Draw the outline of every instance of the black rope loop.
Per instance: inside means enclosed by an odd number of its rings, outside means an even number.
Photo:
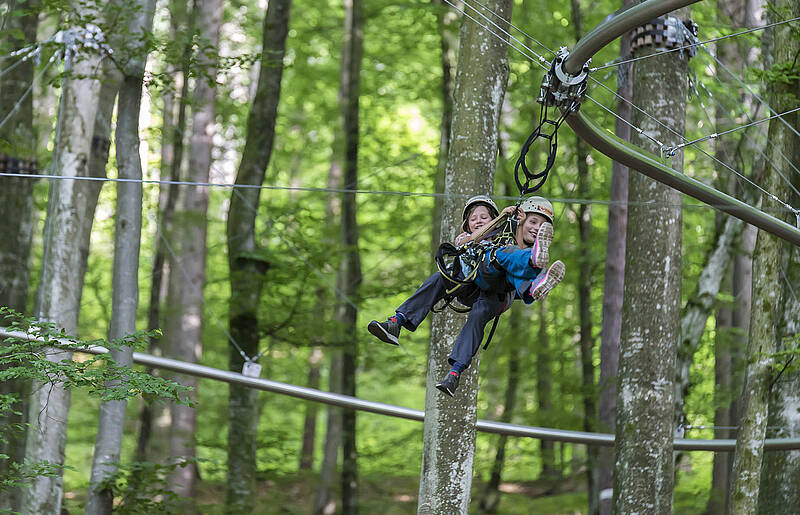
[[[539,125],[535,128],[521,148],[514,170],[514,178],[522,197],[536,191],[541,188],[547,179],[549,173],[555,162],[558,144],[558,130],[566,115],[561,116],[556,120],[552,120],[547,117],[547,107],[543,106],[540,112]],[[526,158],[531,146],[539,139],[547,140],[548,144],[546,165],[542,171],[535,173],[528,168]],[[543,131],[547,124],[552,125],[552,133]],[[525,178],[524,183],[521,177],[520,169]]]

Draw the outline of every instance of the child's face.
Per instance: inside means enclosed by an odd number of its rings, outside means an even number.
[[[471,234],[488,224],[492,219],[487,207],[483,205],[478,205],[471,210],[468,217],[468,224]]]
[[[541,215],[537,214],[528,214],[520,229],[523,241],[528,246],[533,246],[541,224],[547,221],[547,219]]]

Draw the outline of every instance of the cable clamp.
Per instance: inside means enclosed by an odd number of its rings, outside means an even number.
[[[242,371],[242,375],[249,377],[257,378],[260,377],[261,369],[261,365],[252,361],[248,360],[244,362]]]
[[[540,94],[536,101],[545,106],[555,106],[568,113],[577,111],[585,97],[591,59],[584,63],[579,73],[575,75],[567,73],[563,68],[563,64],[570,53],[565,47],[561,47],[552,63],[550,69],[544,76],[540,89]]]

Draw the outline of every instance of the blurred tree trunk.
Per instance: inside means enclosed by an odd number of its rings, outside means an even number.
[[[597,410],[593,361],[594,347],[593,328],[591,314],[592,260],[591,241],[591,206],[585,203],[580,203],[577,212],[579,237],[578,247],[579,265],[577,291],[579,302],[580,330],[580,355],[582,375],[583,429],[589,432],[595,432],[597,426],[596,422]],[[588,505],[588,514],[593,515],[599,514],[598,465],[598,446],[586,446],[587,458],[586,470]],[[575,151],[577,174],[577,192],[580,199],[588,199],[591,195],[590,191],[591,179],[587,160],[589,156],[589,146],[577,135]],[[583,21],[578,0],[570,0],[575,40],[580,40],[583,35]]]
[[[330,405],[327,412],[326,427],[326,436],[322,463],[320,473],[320,482],[315,495],[314,511],[315,515],[335,513],[337,508],[337,501],[333,498],[332,490],[337,470],[339,453],[342,439],[342,409]],[[342,353],[339,349],[331,352],[329,371],[329,391],[336,393],[342,393]]]
[[[109,339],[121,339],[135,332],[139,296],[138,283],[139,256],[142,224],[142,166],[139,151],[139,121],[145,65],[149,49],[146,45],[146,36],[152,29],[155,0],[141,0],[137,3],[124,5],[128,28],[122,54],[125,59],[122,83],[119,94],[116,135],[118,178],[134,181],[117,183],[117,202],[112,293],[112,312]],[[112,512],[113,492],[108,488],[100,488],[98,484],[108,479],[115,471],[120,460],[123,427],[127,402],[121,400],[101,403],[90,482],[85,511],[88,514],[103,514]],[[131,347],[110,350],[112,358],[122,366],[131,368],[133,351]]]
[[[255,225],[261,190],[257,188],[232,189],[227,227],[227,236],[231,292],[229,312],[231,336],[248,358],[255,358],[259,349],[259,323],[258,314],[262,289],[268,264],[261,255],[262,249],[256,244]],[[259,185],[263,183],[273,146],[291,1],[287,0],[274,0],[269,2],[263,24],[262,59],[254,100],[248,119],[247,136],[236,180],[236,185]],[[228,428],[228,453],[226,511],[231,514],[252,512],[255,497],[257,432],[258,420],[258,390],[232,384],[229,388]],[[229,350],[229,369],[240,372],[245,362],[239,350],[232,345]]]
[[[538,411],[537,416],[538,424],[547,427],[552,426],[553,412],[552,384],[551,379],[553,377],[552,352],[549,335],[547,331],[547,313],[546,300],[538,302],[539,322],[536,359],[536,394]],[[542,467],[539,478],[552,483],[562,475],[555,461],[555,442],[550,440],[539,440]]]
[[[0,232],[0,304],[22,313],[26,313],[30,276],[29,265],[35,213],[33,198],[34,178],[0,177]],[[23,97],[28,88],[32,86],[34,65],[31,59],[0,74],[0,120],[7,120],[0,130],[0,173],[39,173],[36,157],[36,133],[33,123],[33,96]],[[0,44],[5,55],[30,45],[36,41],[40,0],[29,0],[18,4],[18,8],[26,9],[23,14],[5,14],[5,27]],[[29,393],[29,382],[17,379],[9,379],[0,383],[0,394],[18,396],[18,401],[12,408],[20,414],[3,414],[0,418],[0,427],[27,423],[26,398]],[[5,431],[6,440],[0,441],[0,453],[9,457],[0,461],[0,477],[5,477],[11,463],[22,463],[25,452],[25,432]],[[21,489],[13,488],[0,491],[0,510],[20,510]],[[16,113],[11,114],[10,110],[19,103]],[[0,317],[0,327],[7,324]]]
[[[507,381],[503,409],[499,418],[500,422],[508,423],[512,422],[517,398],[520,373],[520,361],[522,357],[521,347],[527,339],[527,332],[522,321],[522,311],[524,307],[519,303],[510,310],[509,317],[510,334],[514,335],[514,340],[509,342],[509,351]],[[499,488],[505,463],[506,447],[508,439],[508,435],[499,435],[494,461],[491,471],[490,478],[485,487],[479,503],[478,514],[490,514],[497,513],[500,500],[500,493]]]
[[[93,217],[102,182],[60,179],[51,181],[45,222],[41,277],[34,315],[41,320],[52,322],[68,334],[77,335],[80,303],[87,262]],[[102,56],[86,53],[77,58],[70,56],[72,77],[65,79],[62,92],[53,161],[54,174],[66,177],[86,176],[104,177],[108,157],[111,114],[119,85],[118,78],[103,66]],[[33,383],[28,415],[31,426],[27,435],[25,457],[30,462],[46,461],[63,465],[70,398],[70,392],[57,384]],[[60,513],[63,493],[62,477],[38,477],[23,493],[22,513]],[[59,351],[48,355],[49,360],[58,361],[71,358],[71,352]],[[79,6],[78,12],[85,15],[97,15]],[[103,81],[96,75],[102,69]]]
[[[773,368],[776,364],[774,354],[781,346],[779,327],[782,321],[783,296],[784,280],[781,273],[783,240],[759,230],[753,257],[752,306],[742,411],[733,466],[733,482],[730,494],[730,510],[735,513],[754,513],[759,505],[759,484],[763,455],[763,443],[768,422],[770,389],[774,387],[777,395],[783,388],[773,384],[777,374]],[[784,25],[773,29],[772,59],[767,61],[779,67],[791,67],[792,78],[767,82],[767,100],[772,108],[781,113],[797,105],[797,56],[800,51],[800,42],[793,30]],[[762,182],[764,189],[779,199],[796,202],[785,179],[793,173],[779,155],[796,157],[795,149],[800,143],[790,130],[777,118],[769,123],[767,158],[778,169],[766,168]],[[800,3],[795,0],[780,0],[773,3],[768,12],[772,21],[800,15]],[[772,196],[764,195],[762,199],[762,208],[768,212],[776,212],[789,223],[796,222]],[[797,127],[798,117],[793,114],[783,118],[790,126]],[[779,500],[762,498],[763,506],[778,506],[770,504]],[[780,497],[780,491],[771,490],[774,495]],[[768,472],[781,468],[769,466]]]
[[[318,403],[314,402],[307,402],[305,406],[305,411],[303,430],[302,444],[299,463],[299,470],[312,470],[314,461],[314,453],[316,441],[316,429],[317,425]],[[323,353],[319,346],[314,346],[311,350],[308,361],[309,370],[307,376],[306,386],[315,389],[319,389],[320,385],[321,365]],[[316,314],[322,311],[315,310]]]
[[[781,512],[792,506],[800,507],[800,449],[766,453],[762,467],[758,512],[767,515]],[[800,376],[796,363],[798,356],[791,358],[784,358],[779,367],[794,365],[786,369],[776,380],[770,393],[768,426],[778,428],[767,436],[774,438],[787,438],[796,437],[800,432],[800,390],[797,386]],[[778,350],[789,350],[793,345],[796,351],[800,329],[800,300],[797,296],[800,291],[800,253],[796,247],[783,243],[782,253],[786,257],[781,259],[782,267],[786,274],[786,280],[781,282],[783,290],[783,316],[778,329],[780,338]],[[790,205],[800,206],[800,199],[796,194],[791,197]],[[792,175],[795,186],[800,186],[797,174]],[[795,162],[800,153],[795,146]]]
[[[203,310],[203,293],[206,275],[206,242],[208,198],[208,187],[184,187],[180,210],[175,212],[174,255],[170,265],[168,303],[173,310],[166,323],[165,335],[171,357],[195,364],[200,358],[202,350]],[[199,44],[198,65],[206,76],[197,77],[194,90],[188,180],[192,182],[208,182],[211,162],[215,121],[215,109],[217,53],[222,14],[222,1],[209,0],[196,3]],[[169,456],[193,459],[196,454],[194,441],[196,426],[196,411],[191,406],[172,404],[170,410]],[[170,478],[173,489],[180,497],[193,498],[197,471],[195,464],[175,469]],[[197,377],[179,374],[173,378],[178,382],[193,389],[189,394],[192,401],[197,399]]]
[[[342,194],[341,234],[344,252],[337,280],[340,296],[336,313],[338,340],[342,348],[342,391],[345,395],[356,396],[356,377],[358,348],[356,335],[357,308],[353,301],[357,299],[362,277],[358,241],[357,205],[354,191],[358,189],[359,112],[360,78],[363,50],[363,0],[344,0],[345,19],[340,82],[340,105],[342,112],[344,143],[343,152],[335,157],[343,161],[343,189],[349,192]],[[343,455],[341,480],[342,490],[342,513],[348,515],[358,514],[358,479],[356,433],[356,410],[345,410],[342,414],[342,445]]]
[[[192,6],[173,1],[170,6],[170,38],[183,40],[184,50],[178,69],[171,72],[179,77],[180,91],[178,97],[167,87],[163,94],[161,157],[160,176],[162,180],[179,181],[184,151],[184,135],[186,131],[186,115],[189,92],[189,70],[195,25],[189,17]],[[178,200],[179,188],[175,183],[159,187],[159,201],[158,224],[156,228],[149,300],[147,330],[152,331],[162,328],[162,302],[166,297],[169,278],[169,262],[164,241],[170,235],[175,208]],[[150,399],[145,399],[141,409],[135,461],[159,460],[165,456],[168,450],[168,426],[153,428],[156,420],[169,420],[169,407],[162,403],[152,403]],[[148,352],[158,355],[163,353],[160,336],[150,338]],[[147,368],[149,373],[159,375],[158,369]],[[177,104],[177,120],[174,114]]]
[[[475,193],[492,193],[498,145],[498,128],[500,111],[508,77],[507,46],[487,31],[464,17],[461,31],[452,123],[452,134],[445,175],[445,199],[440,236],[440,241],[453,239],[460,224],[461,205],[464,199]],[[428,364],[424,445],[418,505],[418,513],[467,513],[469,505],[475,435],[477,384],[480,355],[476,356],[469,369],[462,374],[460,386],[455,398],[449,398],[433,387],[445,374],[449,368],[447,356],[465,320],[465,316],[443,311],[433,317]],[[487,8],[499,15],[499,26],[506,25],[511,16],[512,2],[508,0],[491,0]]]
[[[623,302],[626,246],[628,185],[628,168],[614,160],[612,164],[612,174],[610,190],[610,204],[608,210],[608,225],[602,310],[600,358],[600,371],[598,383],[598,430],[602,432],[615,432],[616,389]],[[616,136],[630,142],[630,127],[625,121],[630,121],[631,105],[621,99],[630,101],[632,97],[632,63],[617,66],[617,94],[621,97],[617,104]],[[614,455],[614,449],[602,446],[598,451],[598,483],[599,511],[601,515],[609,515],[612,511]],[[620,60],[630,59],[630,38],[622,37],[620,41]],[[623,8],[633,4],[633,0],[622,0]]]
[[[636,172],[629,177],[629,208],[623,313],[616,413],[616,462],[614,474],[614,509],[616,513],[671,513],[674,480],[673,453],[673,405],[676,347],[680,332],[681,273],[681,193]],[[687,58],[673,52],[634,63],[633,103],[655,118],[646,118],[638,111],[632,114],[633,125],[667,145],[680,143],[685,123],[685,103],[687,88]],[[635,144],[658,154],[660,149],[638,134],[633,139]],[[652,45],[635,50],[634,57],[652,54],[657,51]],[[679,152],[671,161],[672,168],[682,170],[684,156]],[[657,124],[657,120],[679,133],[675,134]],[[672,14],[680,17],[689,15],[687,9]]]
[[[438,29],[440,38],[442,79],[442,112],[440,132],[440,143],[434,189],[435,194],[444,194],[445,186],[445,173],[450,144],[450,138],[452,127],[454,76],[458,47],[458,36],[456,30],[456,23],[459,19],[458,13],[442,0],[433,0],[436,7]],[[441,242],[440,234],[444,202],[443,197],[435,196],[434,201],[433,219],[431,239],[432,243],[432,256],[436,253]]]

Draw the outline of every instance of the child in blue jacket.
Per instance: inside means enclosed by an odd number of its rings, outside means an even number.
[[[526,199],[519,205],[516,239],[519,245],[510,245],[497,249],[489,246],[483,254],[474,282],[479,287],[477,298],[458,299],[471,307],[467,321],[457,338],[448,360],[452,368],[435,387],[452,397],[458,385],[460,374],[469,366],[483,339],[485,327],[491,319],[507,310],[516,297],[528,304],[544,298],[565,276],[565,267],[562,261],[555,261],[548,269],[549,249],[553,236],[553,205],[544,198],[534,196]],[[412,297],[397,309],[396,314],[384,322],[372,321],[368,327],[371,333],[386,343],[398,345],[401,326],[413,332],[437,301],[444,297],[446,287],[450,286],[439,272],[428,278]],[[468,224],[469,200],[464,210],[464,231],[474,232],[487,224],[475,228]],[[517,210],[512,206],[503,210],[504,214],[512,214]]]

